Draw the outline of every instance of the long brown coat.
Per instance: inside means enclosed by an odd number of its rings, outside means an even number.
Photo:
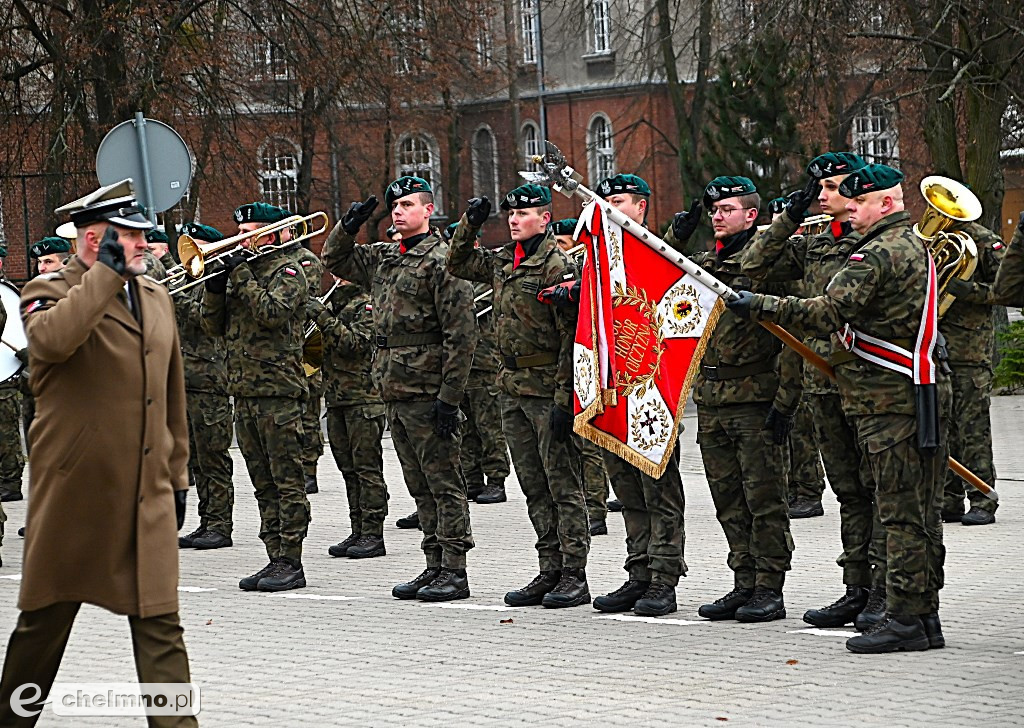
[[[178,557],[173,490],[186,490],[188,448],[182,362],[172,303],[165,289],[144,276],[132,280],[133,298],[139,308],[142,327],[116,295],[123,290],[123,280],[107,266],[98,263],[89,270],[75,257],[63,271],[34,278],[22,291],[21,308],[30,350],[30,384],[36,399],[36,415],[31,427],[31,477],[23,572],[19,608],[32,611],[60,601],[90,602],[117,613],[146,617],[177,611]]]

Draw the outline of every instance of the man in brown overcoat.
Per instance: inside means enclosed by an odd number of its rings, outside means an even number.
[[[76,615],[83,601],[129,617],[139,683],[189,683],[189,666],[178,615],[178,552],[176,534],[184,515],[188,450],[182,361],[171,299],[164,288],[144,276],[145,230],[152,226],[141,214],[128,180],[99,190],[63,208],[78,228],[78,254],[64,270],[34,278],[23,289],[21,307],[30,353],[30,384],[36,398],[36,416],[32,426],[31,481],[18,621],[9,643],[0,681],[0,726],[33,726],[56,675]],[[195,726],[194,716],[148,716],[150,726]],[[38,685],[38,700],[26,704],[26,684]]]

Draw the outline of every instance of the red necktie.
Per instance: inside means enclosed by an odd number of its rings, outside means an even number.
[[[515,270],[526,256],[524,251],[521,245],[521,243],[517,242],[515,250],[514,258],[513,263],[513,270]]]
[[[400,254],[406,254],[408,249],[407,249],[404,242],[400,241],[399,246]]]

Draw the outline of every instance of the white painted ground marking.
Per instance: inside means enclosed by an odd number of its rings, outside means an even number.
[[[787,632],[787,634],[803,634],[827,636],[850,638],[858,636],[861,633],[855,632],[842,631],[830,629],[812,628],[806,628]]]
[[[514,607],[502,605],[459,604],[455,603],[434,603],[424,602],[422,606],[435,606],[443,608],[471,610],[498,611],[522,611],[522,607]]]
[[[9,580],[20,581],[22,577],[20,573],[19,574],[15,574],[0,576],[0,579],[5,579]]]
[[[274,594],[271,596],[279,596],[284,598],[295,599],[327,600],[332,601],[346,601],[363,599],[363,597],[355,597],[332,595],[306,594],[286,594]]]
[[[1019,652],[1014,652],[1015,655],[1024,655],[1024,651],[1017,651]]]
[[[209,592],[216,591],[216,588],[210,588],[187,586],[179,586],[178,589],[179,592],[197,593],[202,592]]]
[[[710,623],[710,620],[693,620],[671,619],[621,614],[614,614],[610,615],[603,615],[594,617],[600,619],[607,619],[626,622],[634,622],[654,624],[667,624],[684,626],[706,624]]]

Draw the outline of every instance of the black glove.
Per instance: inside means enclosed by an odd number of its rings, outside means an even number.
[[[787,214],[792,221],[797,224],[801,224],[805,218],[808,210],[812,204],[816,201],[821,189],[821,185],[819,181],[812,177],[802,190],[796,191],[787,196]]]
[[[781,445],[786,444],[789,435],[793,428],[795,419],[795,415],[788,416],[781,413],[772,406],[765,420],[764,429],[771,430],[773,434],[773,442],[777,445]]]
[[[371,195],[363,202],[353,202],[348,211],[344,216],[341,223],[343,230],[350,235],[355,235],[363,224],[369,219],[375,209],[378,205],[378,200],[375,195]]]
[[[580,297],[581,283],[579,279],[574,281],[568,281],[541,290],[537,297],[540,302],[562,308],[573,307],[578,305]]]
[[[434,425],[434,430],[437,435],[444,439],[450,438],[456,431],[458,424],[458,417],[459,407],[456,405],[450,405],[440,400],[436,400],[433,405],[431,411],[431,415]]]
[[[556,404],[550,409],[549,423],[551,428],[553,441],[560,443],[564,443],[569,441],[573,430],[572,425],[572,415],[567,411]]]
[[[742,319],[747,320],[751,320],[751,306],[754,294],[749,291],[743,290],[737,291],[739,298],[726,302],[726,307],[736,315]]]
[[[319,321],[319,317],[324,314],[329,312],[327,306],[318,299],[314,298],[308,301],[306,307],[306,312],[308,319],[315,321]]]
[[[21,348],[15,352],[15,356],[22,365],[26,366],[28,365],[29,357],[27,348]]]
[[[688,212],[675,214],[672,223],[673,234],[678,242],[685,242],[690,238],[698,226],[702,209],[701,201],[695,197]]]
[[[470,225],[474,228],[479,228],[484,224],[490,215],[492,207],[490,200],[486,197],[474,197],[468,201],[468,207],[465,214]]]
[[[98,253],[98,261],[108,266],[116,273],[120,276],[124,276],[126,268],[126,261],[123,247],[118,242],[119,237],[117,232],[112,226],[108,226],[101,240]]]
[[[974,287],[972,283],[958,278],[952,278],[946,283],[945,291],[955,298],[963,298],[968,296],[974,291]]]
[[[187,490],[176,490],[174,492],[177,529],[180,531],[184,524],[186,512],[186,502]]]

